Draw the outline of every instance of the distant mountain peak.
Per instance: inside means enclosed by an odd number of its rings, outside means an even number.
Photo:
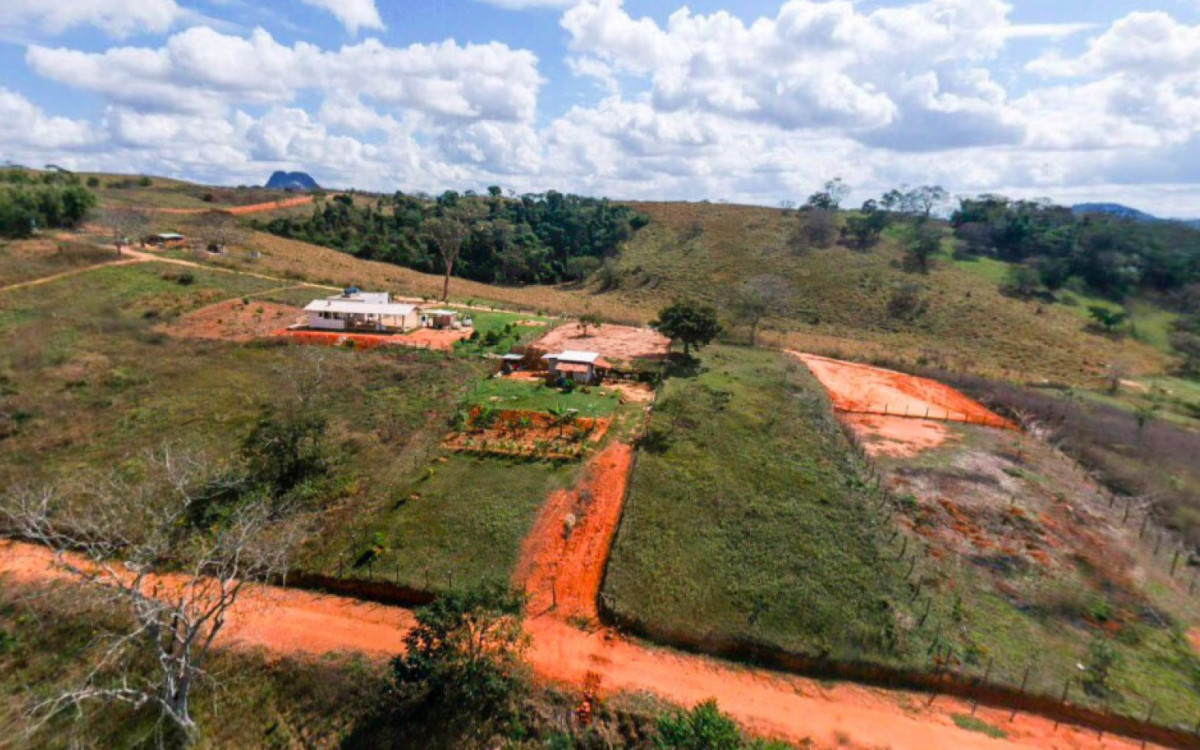
[[[295,172],[275,171],[264,186],[268,189],[283,190],[306,191],[318,190],[319,186],[311,176],[304,172]]]
[[[1116,203],[1085,203],[1072,206],[1072,211],[1077,214],[1106,214],[1141,221],[1158,221],[1158,218],[1150,214],[1131,207]]]

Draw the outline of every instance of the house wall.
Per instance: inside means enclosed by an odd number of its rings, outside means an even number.
[[[346,325],[344,320],[333,318],[323,318],[319,312],[308,312],[308,318],[307,327],[316,329],[329,330],[346,330]]]
[[[382,316],[381,321],[387,328],[391,330],[407,331],[419,326],[419,316],[415,311],[406,316],[396,316],[390,315],[386,316]]]

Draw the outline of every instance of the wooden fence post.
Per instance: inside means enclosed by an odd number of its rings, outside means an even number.
[[[1182,551],[1181,549],[1177,549],[1174,555],[1171,566],[1170,571],[1170,576],[1174,578],[1178,562]]]
[[[987,684],[993,664],[993,658],[989,656],[989,660],[983,678],[978,682],[976,692],[973,700],[971,714],[975,715],[978,705],[978,695],[983,686]]]
[[[1019,691],[1022,696],[1024,695],[1029,675],[1032,667],[1032,663],[1028,663],[1024,672]],[[1010,724],[1014,721],[1017,713],[1017,709],[1013,708],[1010,718]]]
[[[1067,677],[1065,681],[1062,695],[1059,704],[1066,705],[1067,698],[1071,682],[1071,678]],[[1056,718],[1054,725],[1056,731],[1060,723],[1060,720]]]

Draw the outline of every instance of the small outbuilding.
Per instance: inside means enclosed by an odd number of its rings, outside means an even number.
[[[144,240],[144,244],[154,247],[168,248],[181,246],[185,243],[186,239],[184,235],[176,233],[160,233],[147,236]]]
[[[423,325],[436,329],[448,329],[457,327],[461,327],[461,323],[458,319],[459,315],[458,311],[445,309],[431,309],[422,311],[421,321]]]
[[[557,354],[550,354],[543,356],[548,364],[548,370],[552,379],[563,378],[570,379],[579,384],[592,384],[599,381],[598,365],[601,361],[599,353],[582,351],[568,350]]]

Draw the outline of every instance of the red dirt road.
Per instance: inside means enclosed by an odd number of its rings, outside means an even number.
[[[203,214],[216,211],[238,215],[243,215],[283,209],[311,204],[313,200],[313,196],[302,196],[285,200],[230,207],[215,207],[208,209],[193,209],[161,208],[151,209],[158,213],[176,215],[190,215]]]
[[[836,409],[846,412],[924,418],[982,424],[1015,430],[1014,425],[956,390],[938,382],[885,369],[797,352],[787,352],[803,361],[827,390]]]
[[[602,696],[621,691],[649,691],[686,706],[714,696],[721,708],[758,733],[798,742],[810,737],[818,748],[862,748],[889,747],[895,750],[1006,750],[1035,748],[1131,750],[1139,745],[1064,726],[1055,731],[1050,720],[1020,714],[1010,725],[1007,712],[979,708],[978,717],[1008,733],[1007,739],[998,740],[954,726],[950,715],[970,712],[964,704],[944,697],[927,709],[924,696],[841,684],[829,688],[810,680],[731,666],[700,657],[644,647],[603,632],[585,633],[553,617],[534,617],[526,623],[533,640],[531,659],[536,673],[550,681],[582,687],[590,673],[599,677]],[[405,609],[373,605],[339,597],[257,586],[244,591],[220,640],[223,646],[264,649],[281,654],[317,654],[353,650],[384,656],[403,651],[403,637],[414,621]],[[40,584],[64,578],[49,551],[27,544],[0,542],[0,576],[26,584]]]
[[[605,567],[618,523],[632,459],[632,447],[614,441],[588,463],[583,480],[577,487],[552,493],[540,512],[532,531],[524,541],[513,581],[530,593],[530,611],[535,614],[547,613],[554,606],[553,616],[561,619],[574,618],[596,620],[596,603]]]

